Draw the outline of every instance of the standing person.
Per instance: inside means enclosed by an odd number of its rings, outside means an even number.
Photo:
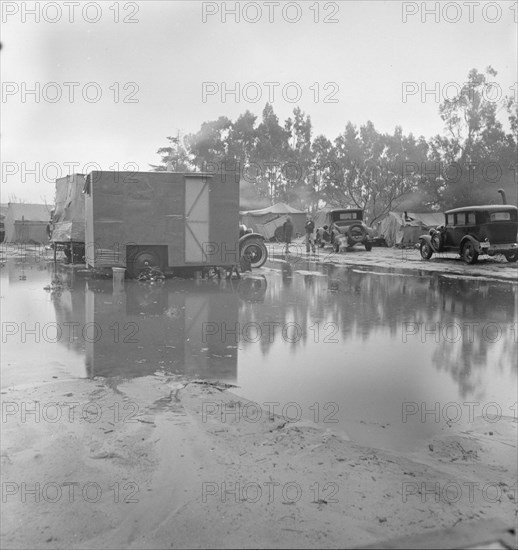
[[[294,227],[290,217],[288,216],[286,220],[283,225],[284,237],[284,239],[286,243],[286,255],[288,252],[289,246],[291,243],[293,232]]]
[[[315,224],[310,215],[308,215],[305,225],[306,241],[306,253],[310,253],[310,246],[314,254],[315,252],[315,245],[314,232]]]

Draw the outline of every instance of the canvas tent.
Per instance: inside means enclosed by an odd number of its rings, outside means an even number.
[[[397,246],[410,246],[418,242],[419,236],[429,231],[429,229],[444,223],[444,214],[435,212],[419,213],[392,211],[379,223],[378,233],[384,237],[388,247]]]
[[[57,243],[74,242],[85,243],[85,201],[84,194],[82,193],[85,182],[85,178],[83,174],[73,174],[56,180],[56,190],[55,207],[52,218],[53,223],[51,241]]]
[[[294,226],[294,234],[304,235],[304,228],[306,217],[306,213],[281,202],[269,207],[258,210],[244,211],[240,212],[240,218],[242,223],[255,232],[259,233],[267,239],[271,239],[279,235],[280,230],[275,234],[276,229],[281,227],[289,216]]]
[[[50,222],[50,207],[41,204],[9,203],[4,221],[5,227],[5,242],[10,243],[48,243],[48,238],[47,228]]]
[[[321,227],[326,224],[326,220],[327,214],[333,208],[329,207],[324,207],[317,212],[314,217],[315,229]]]

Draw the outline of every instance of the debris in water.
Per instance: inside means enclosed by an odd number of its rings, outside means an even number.
[[[165,276],[163,272],[159,268],[155,267],[147,267],[141,271],[137,277],[137,282],[144,282],[152,284],[157,283],[161,283],[165,280]]]
[[[221,391],[228,388],[238,388],[239,386],[222,382],[216,381],[194,380],[188,383],[189,384],[195,384],[209,386],[213,387]]]

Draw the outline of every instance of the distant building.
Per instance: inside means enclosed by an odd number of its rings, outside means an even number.
[[[42,204],[9,203],[4,219],[5,233],[4,241],[8,243],[39,244],[44,244],[48,242],[48,228],[51,216],[50,207]]]

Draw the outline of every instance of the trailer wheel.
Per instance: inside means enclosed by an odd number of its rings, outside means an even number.
[[[241,256],[249,260],[252,268],[258,268],[263,266],[267,260],[268,253],[265,245],[263,241],[256,239],[251,239],[243,243],[241,250]]]
[[[162,269],[161,260],[158,254],[154,250],[147,249],[139,252],[127,263],[127,267],[129,274],[132,278],[137,278],[139,274],[149,268],[155,268]]]

